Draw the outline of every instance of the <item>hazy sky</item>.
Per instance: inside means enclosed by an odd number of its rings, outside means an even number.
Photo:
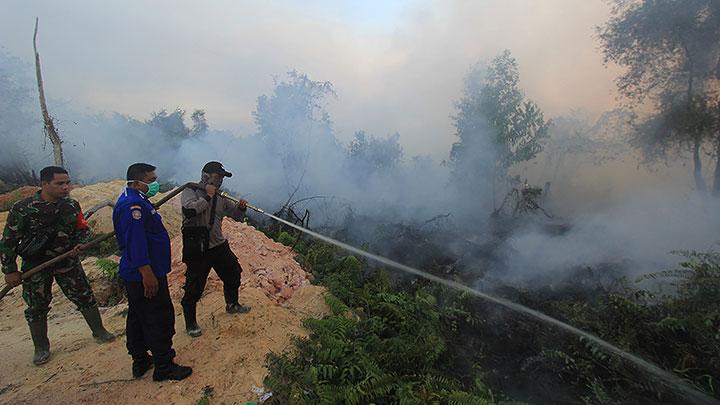
[[[520,63],[522,88],[551,116],[581,107],[597,113],[614,104],[613,78],[617,70],[604,68],[594,27],[606,21],[609,6],[602,0],[346,1],[179,1],[175,0],[69,1],[0,0],[0,45],[16,57],[32,62],[32,33],[35,15],[40,17],[39,43],[47,92],[51,98],[69,100],[78,108],[120,112],[144,119],[160,108],[206,109],[211,126],[248,134],[254,129],[252,114],[258,96],[272,91],[273,77],[295,68],[314,79],[333,83],[339,96],[328,104],[339,139],[346,140],[359,128],[381,136],[399,131],[406,154],[428,154],[440,159],[445,158],[454,139],[450,116],[462,86],[462,78],[472,63],[490,58],[509,47]]]

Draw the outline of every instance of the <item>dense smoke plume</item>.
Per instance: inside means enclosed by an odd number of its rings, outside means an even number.
[[[297,71],[264,71],[264,78],[275,77],[270,88],[257,94],[255,106],[233,111],[236,115],[252,117],[253,123],[243,130],[222,130],[214,123],[215,111],[208,107],[205,126],[192,122],[190,109],[206,106],[187,105],[187,112],[170,105],[131,116],[120,112],[94,110],[63,99],[64,94],[50,93],[50,109],[61,131],[68,166],[75,181],[86,183],[123,177],[128,164],[139,161],[156,163],[161,180],[179,183],[198,180],[203,163],[218,159],[236,175],[226,180],[225,187],[269,210],[279,209],[286,201],[308,200],[294,207],[298,212],[311,211],[311,226],[331,232],[344,231],[343,236],[357,243],[372,242],[374,226],[382,223],[417,225],[441,216],[431,237],[448,244],[448,238],[462,241],[446,246],[454,254],[470,248],[462,240],[487,241],[495,237],[490,228],[492,212],[511,188],[478,175],[497,158],[486,136],[467,143],[465,153],[476,158],[471,164],[451,160],[451,142],[457,141],[457,130],[448,127],[436,137],[452,141],[426,155],[410,155],[426,135],[398,132],[397,128],[414,128],[418,124],[379,129],[372,116],[364,121],[361,113],[338,128],[332,112],[348,116],[343,87]],[[536,212],[534,221],[514,229],[497,245],[495,267],[477,270],[523,284],[550,276],[549,282],[570,269],[619,261],[630,275],[672,266],[676,260],[669,252],[676,249],[708,249],[715,243],[720,226],[715,202],[693,192],[681,161],[654,169],[641,165],[636,152],[627,144],[628,129],[622,111],[604,114],[556,112],[549,138],[543,142],[546,150],[533,159],[511,167],[510,174],[541,188],[549,181],[550,185],[540,204],[553,216],[551,220]],[[43,137],[31,67],[5,52],[0,55],[0,143],[0,165],[36,171],[50,162],[51,149]],[[459,74],[444,90],[453,89],[453,100],[459,103],[473,76],[484,76],[488,60],[465,67],[466,81]],[[561,234],[548,233],[543,222],[568,223],[569,230]],[[458,114],[458,103],[448,102],[440,107],[450,119]],[[521,64],[521,83],[525,83],[525,73],[536,78],[539,73]],[[473,178],[472,187],[457,182],[458,175]],[[395,121],[410,122],[422,117],[397,115]],[[536,100],[542,109],[549,96],[543,95]],[[483,132],[483,122],[477,122],[477,131]],[[360,123],[357,127],[347,128],[349,122]],[[456,9],[448,12],[458,19]],[[433,124],[434,131],[444,127]],[[48,82],[60,79],[50,76]]]

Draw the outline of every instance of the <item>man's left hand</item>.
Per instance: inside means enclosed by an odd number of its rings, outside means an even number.
[[[248,202],[244,199],[239,199],[238,203],[237,203],[239,208],[245,210],[243,209],[247,209],[247,206]]]

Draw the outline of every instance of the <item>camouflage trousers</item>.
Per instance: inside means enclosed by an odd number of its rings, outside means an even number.
[[[28,307],[25,311],[25,317],[28,322],[40,321],[46,318],[50,308],[50,304],[52,300],[52,284],[55,279],[64,294],[72,303],[76,305],[78,310],[83,310],[97,306],[96,300],[88,280],[81,265],[78,263],[73,267],[66,271],[56,273],[51,269],[47,269],[36,274],[23,282],[23,298]]]

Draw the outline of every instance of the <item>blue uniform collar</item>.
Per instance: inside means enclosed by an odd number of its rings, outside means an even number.
[[[125,192],[124,192],[126,196],[134,196],[142,198],[144,200],[149,202],[148,198],[146,195],[139,191],[133,188],[129,187],[125,187]]]

